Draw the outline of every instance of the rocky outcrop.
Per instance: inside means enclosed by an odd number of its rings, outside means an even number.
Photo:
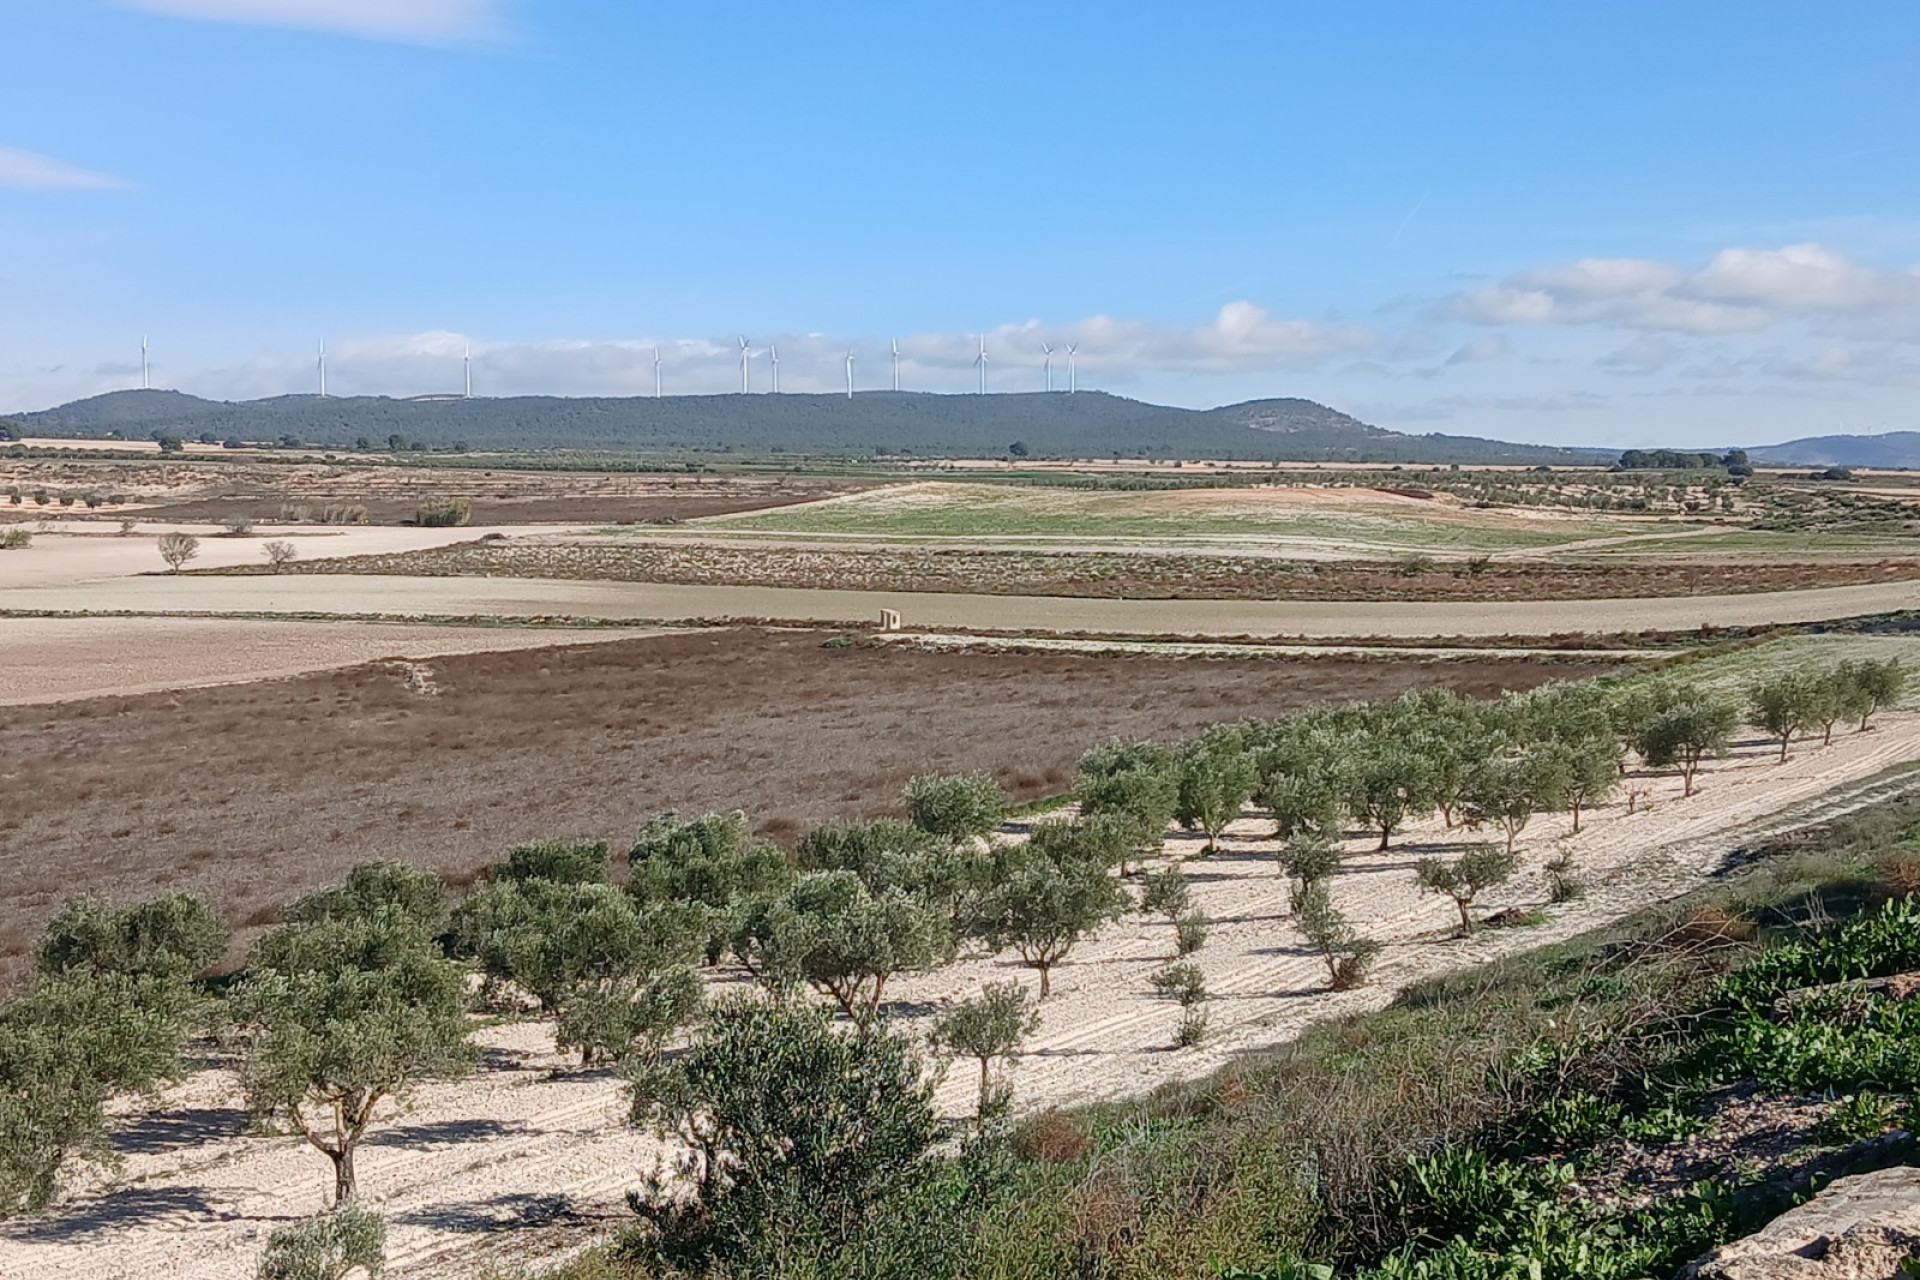
[[[1907,1260],[1920,1252],[1920,1168],[1898,1167],[1839,1179],[1805,1204],[1787,1212],[1759,1232],[1712,1252],[1683,1271],[1684,1280],[1894,1280]]]

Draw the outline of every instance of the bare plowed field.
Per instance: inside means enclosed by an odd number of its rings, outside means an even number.
[[[1139,599],[1261,599],[1319,601],[1439,601],[1562,600],[1741,593],[1894,581],[1920,576],[1920,559],[1879,559],[1850,562],[1717,562],[1679,558],[1599,565],[1466,558],[1447,561],[1290,560],[1273,557],[1106,552],[1058,553],[958,549],[828,548],[767,544],[747,546],[545,539],[504,544],[471,542],[394,555],[340,557],[293,566],[298,573],[435,577],[515,577],[703,585]],[[240,572],[265,572],[264,566],[248,566]]]
[[[1324,968],[1287,917],[1286,888],[1275,872],[1268,823],[1250,815],[1235,825],[1215,855],[1197,858],[1197,841],[1173,834],[1166,852],[1185,858],[1196,901],[1215,921],[1207,945],[1192,958],[1206,973],[1211,1036],[1199,1049],[1168,1048],[1180,1011],[1152,994],[1146,979],[1171,954],[1170,926],[1129,916],[1082,944],[1058,974],[1039,1029],[1012,1075],[1020,1108],[1131,1094],[1215,1068],[1237,1050],[1286,1041],[1315,1019],[1379,1007],[1406,984],[1580,932],[1700,884],[1736,846],[1787,824],[1842,810],[1874,791],[1873,777],[1920,756],[1920,716],[1896,715],[1875,733],[1839,737],[1831,748],[1802,747],[1782,766],[1767,743],[1746,742],[1732,759],[1708,766],[1698,795],[1684,800],[1674,778],[1635,779],[1654,793],[1632,816],[1616,803],[1593,813],[1579,836],[1560,818],[1538,818],[1522,838],[1523,873],[1480,908],[1542,905],[1544,861],[1565,852],[1592,887],[1582,901],[1546,909],[1544,924],[1452,938],[1453,905],[1415,890],[1409,866],[1415,855],[1455,847],[1462,836],[1425,823],[1377,854],[1371,837],[1350,841],[1334,894],[1362,933],[1385,944],[1374,985],[1351,993],[1327,993]],[[566,1071],[543,1024],[484,1029],[485,1067],[473,1081],[422,1088],[409,1111],[391,1116],[367,1143],[359,1163],[362,1196],[391,1223],[390,1275],[407,1280],[478,1274],[488,1261],[529,1259],[575,1248],[624,1220],[620,1197],[652,1168],[659,1151],[646,1136],[622,1126],[624,1091],[615,1073]],[[188,1280],[244,1280],[272,1227],[320,1208],[330,1180],[324,1161],[296,1139],[247,1135],[242,1100],[226,1070],[195,1075],[146,1114],[128,1120],[118,1140],[126,1166],[45,1220],[16,1224],[0,1235],[0,1275],[105,1280],[162,1275]],[[1032,977],[1003,958],[978,958],[894,984],[892,1013],[916,1027],[940,1001],[973,995],[984,981]],[[975,1082],[965,1069],[950,1072],[940,1097],[949,1114],[964,1114]]]
[[[576,835],[626,841],[657,811],[746,808],[767,832],[786,838],[832,817],[887,813],[911,774],[989,769],[1023,800],[1063,790],[1083,749],[1112,734],[1178,737],[1210,723],[1440,683],[1481,695],[1605,669],[1578,663],[1321,659],[1207,660],[922,652],[901,647],[824,649],[820,633],[752,630],[671,634],[576,647],[379,664],[282,681],[0,711],[0,884],[0,968],[15,963],[59,902],[86,891],[129,897],[177,888],[206,894],[239,925],[260,925],[288,898],[337,879],[355,861],[396,856],[466,878],[519,841]]]
[[[385,623],[305,622],[137,617],[133,618],[0,618],[0,705],[54,702],[289,677],[383,659],[430,659],[456,654],[601,642],[634,636],[632,631],[443,627]]]

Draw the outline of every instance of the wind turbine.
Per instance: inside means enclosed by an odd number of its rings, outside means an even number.
[[[777,346],[770,344],[769,352],[771,364],[771,391],[777,395],[779,391],[779,362],[777,352]]]
[[[142,390],[150,389],[149,345],[147,336],[143,335],[142,344]]]
[[[892,344],[892,390],[898,392],[900,388],[899,375],[899,358],[900,354],[897,339],[893,339]]]
[[[746,336],[742,335],[739,338],[741,378],[741,392],[745,395],[749,390],[749,370],[750,346]]]
[[[1074,357],[1077,351],[1077,344],[1067,344],[1066,349],[1068,360],[1069,394],[1075,393],[1077,385]]]
[[[1045,358],[1043,363],[1044,375],[1044,389],[1048,392],[1052,392],[1051,373],[1051,357],[1054,351],[1054,347],[1045,343],[1041,343]]]
[[[472,399],[471,345],[469,341],[466,345],[464,360],[464,398]]]
[[[845,358],[847,389],[847,393],[850,400],[854,398],[854,376],[853,371],[855,356],[853,351],[849,350]]]
[[[979,353],[975,361],[978,371],[978,393],[982,395],[986,394],[988,357],[985,346],[984,333],[980,337],[980,344]]]
[[[655,390],[655,399],[660,398],[662,393],[661,370],[661,360],[658,346],[653,347],[653,363]]]
[[[324,338],[319,340],[318,361],[319,396],[325,399],[327,395],[326,384],[326,358]]]

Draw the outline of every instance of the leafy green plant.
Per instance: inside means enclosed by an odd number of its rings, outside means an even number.
[[[1843,1144],[1870,1139],[1899,1126],[1908,1106],[1892,1098],[1870,1091],[1861,1091],[1838,1098],[1817,1126],[1817,1134],[1825,1142]]]
[[[379,1280],[385,1269],[386,1224],[380,1215],[349,1203],[277,1228],[271,1232],[256,1271],[257,1280],[344,1280],[358,1269],[372,1280]]]

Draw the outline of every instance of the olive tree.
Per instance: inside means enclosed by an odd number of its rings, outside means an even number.
[[[991,1063],[1014,1057],[1023,1041],[1038,1029],[1040,1017],[1027,987],[1017,982],[986,983],[980,995],[948,1009],[937,1018],[931,1034],[932,1045],[951,1054],[975,1059],[979,1066],[978,1123],[983,1127],[995,1106],[990,1081]]]
[[[777,982],[785,977],[800,978],[831,998],[851,1019],[868,1020],[877,1014],[888,981],[898,973],[930,967],[947,953],[946,920],[897,888],[874,894],[849,870],[802,873],[785,896],[767,911],[759,937],[763,971]]]
[[[436,936],[446,928],[449,916],[446,886],[437,875],[398,861],[368,861],[354,866],[343,883],[310,893],[284,909],[281,916],[289,923],[310,924],[366,919],[379,915],[390,915],[428,937]]]
[[[1173,764],[1176,792],[1175,820],[1186,830],[1199,830],[1207,836],[1206,852],[1212,853],[1224,828],[1237,818],[1254,791],[1257,779],[1252,759],[1239,743],[1223,735],[1216,734],[1201,737],[1185,745],[1176,753]]]
[[[642,905],[670,902],[696,903],[712,909],[714,919],[704,955],[708,963],[716,963],[747,917],[783,893],[794,875],[786,855],[774,844],[755,838],[746,814],[736,811],[727,815],[711,814],[686,820],[669,811],[649,822],[629,852],[628,892]]]
[[[179,892],[120,907],[96,898],[69,902],[49,923],[35,951],[36,965],[42,973],[56,975],[84,971],[185,979],[201,973],[224,957],[230,942],[230,931],[203,899]]]
[[[1430,773],[1424,757],[1415,749],[1388,736],[1371,737],[1359,743],[1344,777],[1344,801],[1350,816],[1380,834],[1379,852],[1389,849],[1391,835],[1408,819],[1432,810]]]
[[[1603,802],[1619,788],[1622,776],[1620,743],[1609,732],[1602,736],[1545,742],[1532,748],[1532,753],[1544,759],[1560,785],[1559,799],[1572,816],[1572,832],[1581,831],[1584,810]]]
[[[358,1193],[353,1158],[381,1103],[427,1078],[460,1076],[472,1068],[462,969],[442,956],[427,934],[390,908],[367,915],[285,925],[263,937],[252,952],[249,975],[233,994],[234,1007],[248,1037],[242,1079],[254,1115],[295,1129],[333,1164],[335,1205],[351,1203]]]
[[[1102,866],[1090,861],[1058,861],[1025,845],[1010,845],[996,851],[993,880],[976,905],[972,933],[996,950],[1011,948],[1040,975],[1039,998],[1049,996],[1052,970],[1084,935],[1123,913],[1128,896]]]
[[[1330,987],[1335,991],[1352,989],[1363,984],[1368,970],[1381,949],[1379,942],[1360,937],[1345,915],[1334,905],[1329,885],[1323,879],[1311,883],[1294,899],[1296,925],[1308,943],[1320,956],[1328,968]]]
[[[1074,795],[1086,817],[1108,817],[1123,827],[1127,834],[1127,850],[1120,863],[1121,875],[1127,874],[1127,861],[1157,852],[1179,806],[1179,790],[1171,753],[1154,742],[1114,742],[1092,749],[1082,757]]]
[[[1460,932],[1464,936],[1472,933],[1475,927],[1469,908],[1479,894],[1510,879],[1518,866],[1517,855],[1485,843],[1473,846],[1452,862],[1430,857],[1420,859],[1415,866],[1415,881],[1422,889],[1442,894],[1452,899],[1460,915]]]
[[[872,894],[896,889],[945,915],[953,932],[961,928],[972,898],[982,886],[991,861],[989,853],[973,839],[951,839],[929,833],[906,822],[885,818],[867,822],[831,822],[811,831],[797,844],[793,860],[801,871],[843,870],[856,874]]]
[[[627,1247],[645,1267],[687,1275],[817,1274],[832,1259],[869,1261],[858,1274],[947,1274],[962,1231],[941,1220],[945,1200],[930,1194],[944,1167],[938,1150],[947,1135],[933,1108],[933,1080],[909,1040],[877,1021],[838,1031],[821,1007],[744,993],[722,999],[682,1056],[634,1073],[633,1121],[674,1140],[681,1153],[672,1167],[659,1167],[629,1199],[645,1228]]]
[[[595,841],[544,841],[520,845],[510,851],[508,859],[491,867],[487,875],[492,882],[540,880],[555,883],[606,884],[610,876],[610,857],[607,843]]]
[[[1318,836],[1300,835],[1287,840],[1277,852],[1277,865],[1290,884],[1290,902],[1297,915],[1301,900],[1313,886],[1326,880],[1338,870],[1341,860],[1340,849],[1330,841]]]
[[[1821,688],[1813,679],[1797,671],[1789,671],[1753,683],[1746,690],[1748,720],[1780,740],[1779,762],[1786,763],[1792,737],[1797,733],[1807,733],[1818,721]]]
[[[956,840],[984,837],[999,827],[1010,805],[1010,798],[990,775],[981,772],[955,776],[922,775],[911,778],[902,792],[912,825],[930,834]]]
[[[1655,714],[1640,731],[1638,749],[1649,765],[1656,768],[1675,767],[1682,775],[1684,796],[1692,796],[1698,771],[1707,755],[1726,755],[1738,717],[1733,704],[1715,695],[1702,693],[1673,704]]]
[[[177,1074],[184,1029],[180,981],[169,975],[138,974],[81,966],[56,974],[34,976],[22,992],[0,1005],[0,1216],[43,1208],[54,1199],[62,1172],[76,1161],[105,1162],[112,1156],[105,1105],[116,1094],[146,1090]]]
[[[1505,847],[1509,852],[1535,812],[1563,807],[1569,778],[1559,753],[1535,750],[1484,760],[1474,771],[1461,799],[1469,826],[1498,825],[1505,835]]]
[[[1898,703],[1906,689],[1907,673],[1897,659],[1882,660],[1848,660],[1839,664],[1835,672],[1843,693],[1844,713],[1858,721],[1858,731],[1867,731],[1873,715]]]

